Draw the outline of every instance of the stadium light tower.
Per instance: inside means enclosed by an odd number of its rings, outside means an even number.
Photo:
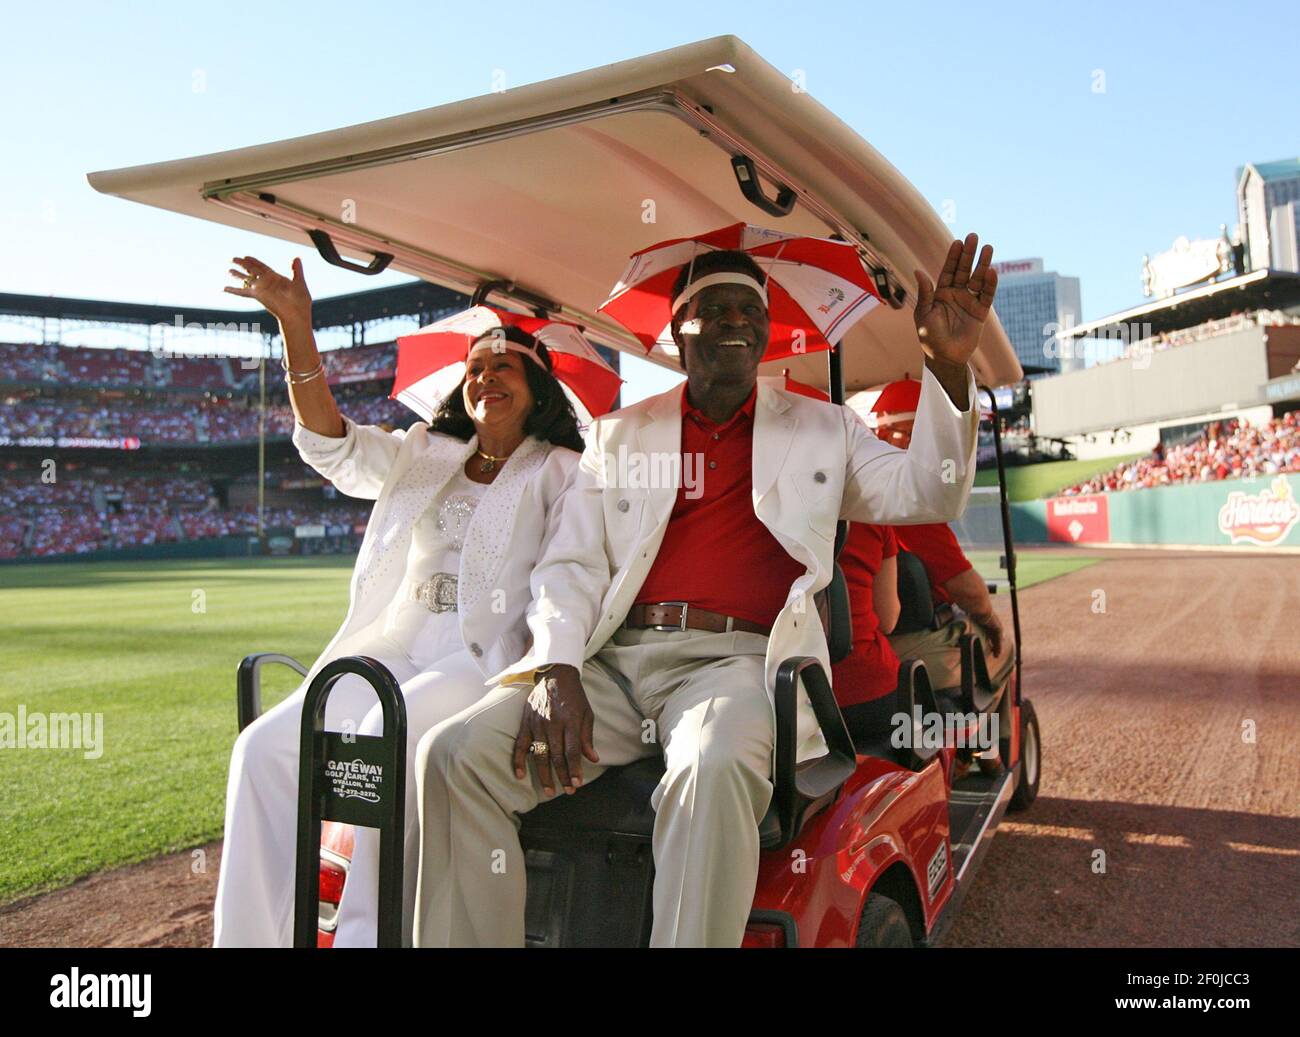
[[[265,549],[264,514],[265,472],[266,404],[266,364],[272,349],[272,333],[264,332],[262,336],[263,347],[259,365],[258,449],[257,531],[258,547],[259,553],[263,553]]]

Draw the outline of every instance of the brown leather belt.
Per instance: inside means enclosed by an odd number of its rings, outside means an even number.
[[[684,602],[665,602],[653,604],[640,604],[632,606],[624,622],[624,626],[630,629],[686,630],[693,629],[711,632],[727,632],[738,631],[770,635],[771,627],[743,619],[701,609]]]

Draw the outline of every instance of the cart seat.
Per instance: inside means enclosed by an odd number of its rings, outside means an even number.
[[[946,714],[990,713],[996,711],[1006,684],[994,689],[989,675],[981,638],[975,634],[966,633],[959,640],[961,678],[959,686],[932,689],[936,708]],[[892,633],[901,634],[940,629],[943,618],[936,614],[929,578],[919,558],[910,552],[900,551],[898,555],[898,590],[900,602],[900,615]]]
[[[655,816],[649,800],[665,770],[662,758],[656,755],[628,765],[608,768],[596,779],[584,784],[576,795],[556,795],[522,816],[521,835],[544,829],[596,830],[648,840],[652,836]]]
[[[935,694],[937,708],[948,714],[959,713],[965,715],[993,714],[999,711],[1003,697],[1010,683],[1008,678],[995,687],[988,671],[987,659],[981,638],[975,634],[967,634],[960,637],[958,647],[961,654],[961,684],[957,687],[937,690]]]
[[[935,609],[929,577],[919,557],[909,552],[900,550],[897,555],[897,578],[900,613],[892,632],[896,634],[914,633],[935,628]]]
[[[889,721],[874,729],[849,729],[857,754],[891,761],[902,767],[919,770],[938,752],[933,748],[916,748],[894,745],[894,718],[899,714],[913,718],[918,707],[923,715],[935,711],[938,707],[935,694],[932,690],[924,663],[919,660],[905,660],[900,663],[897,686],[893,694],[894,709]]]
[[[580,794],[559,795],[521,816],[521,837],[527,847],[531,837],[560,832],[600,832],[649,842],[652,838],[655,820],[650,798],[666,770],[662,758],[657,755],[624,766],[609,768],[597,779],[582,787]],[[782,832],[774,804],[767,812],[760,825],[760,845],[766,849],[780,844]]]

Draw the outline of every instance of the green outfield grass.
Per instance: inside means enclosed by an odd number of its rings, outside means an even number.
[[[1022,591],[1036,584],[1092,565],[1101,559],[1097,556],[1078,555],[1072,551],[1058,550],[1029,552],[1018,550],[1017,587]],[[978,572],[987,580],[1006,579],[1006,573],[1000,566],[1001,551],[968,551],[967,556]]]
[[[0,620],[6,635],[0,647],[0,713],[102,713],[103,754],[96,760],[70,749],[0,749],[0,903],[66,884],[88,873],[207,843],[222,833],[225,779],[236,728],[234,677],[237,661],[252,651],[277,650],[309,662],[323,648],[346,612],[350,558],[65,564],[0,567]],[[1022,586],[1092,563],[1093,558],[1021,555]],[[277,666],[266,671],[265,705],[272,705],[296,686],[296,674]],[[985,576],[997,576],[998,552],[976,552],[971,558]]]
[[[1145,456],[1149,452],[1137,452],[1102,459],[1048,462],[1032,465],[1006,468],[1008,496],[1011,501],[1037,500],[1052,495],[1061,489],[1111,469],[1124,462]],[[997,486],[997,469],[983,469],[976,473],[975,486]]]
[[[345,616],[351,558],[63,564],[0,568],[0,621],[6,634],[0,649],[0,712],[86,712],[103,714],[103,754],[94,760],[73,749],[0,749],[0,903],[106,868],[205,843],[221,835],[225,777],[236,728],[234,677],[237,661],[249,652],[275,649],[308,661],[318,654]],[[266,670],[267,706],[294,688],[296,675],[282,666]]]

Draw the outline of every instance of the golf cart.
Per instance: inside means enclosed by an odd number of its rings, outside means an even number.
[[[853,243],[882,301],[825,356],[809,353],[779,361],[794,379],[825,389],[835,402],[921,370],[913,323],[914,268],[937,270],[953,235],[914,188],[867,143],[734,37],[721,37],[578,74],[379,121],[224,153],[90,175],[101,192],[313,246],[326,262],[365,275],[391,268],[505,307],[575,321],[593,341],[680,371],[671,343],[646,347],[597,309],[630,253],[656,241],[741,221]],[[896,693],[899,712],[948,718],[939,745],[914,738],[853,745],[820,664],[806,658],[785,661],[776,689],[777,759],[773,805],[760,830],[764,851],[747,946],[933,944],[943,933],[1005,808],[1031,803],[1038,783],[1038,736],[1032,706],[1021,698],[1014,556],[1003,484],[999,491],[1001,538],[1018,655],[1013,675],[1002,687],[991,687],[977,640],[966,638],[961,686],[933,690],[920,663],[903,664]],[[528,942],[536,946],[644,945],[650,925],[652,791],[662,765],[650,760],[609,771],[578,794],[547,803],[526,816],[521,834],[529,861]],[[376,812],[344,812],[324,782],[325,766],[339,749],[322,729],[323,697],[340,672],[359,672],[371,680],[394,721],[371,749],[404,774],[401,697],[390,675],[368,660],[336,660],[313,682],[304,716],[304,795],[299,837],[299,943],[316,943],[346,873],[347,831],[327,825],[323,868],[316,867],[322,820],[368,823],[400,833],[401,788],[380,790]],[[1002,772],[951,779],[962,736],[990,715],[1000,720]],[[1018,382],[1022,371],[995,316],[987,324],[972,366],[984,391]],[[807,764],[794,762],[794,716],[799,694],[809,695],[831,752]],[[239,671],[241,725],[257,714],[259,669],[269,660],[304,667],[282,655],[247,658]],[[852,644],[841,574],[828,590],[828,627],[834,658]],[[393,943],[392,899],[400,884],[400,854],[383,855],[381,943]],[[924,579],[901,580],[905,617],[919,625],[935,622]]]

